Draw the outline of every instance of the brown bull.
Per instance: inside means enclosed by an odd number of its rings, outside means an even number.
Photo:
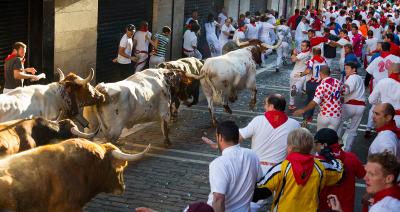
[[[89,201],[98,194],[102,192],[117,194],[122,194],[125,188],[123,177],[123,172],[129,161],[134,161],[142,158],[149,149],[150,145],[143,152],[131,155],[123,153],[115,146],[111,144],[97,144],[84,139],[70,139],[58,144],[54,144],[40,147],[10,156],[0,161],[0,210],[23,211],[55,211],[60,212],[69,211],[82,211],[82,207]]]
[[[8,122],[0,123],[0,157],[17,153],[18,152],[34,148],[34,147],[48,144],[56,139],[66,139],[76,137],[80,137],[89,139],[95,136],[96,133],[91,133],[89,134],[80,132],[77,126],[72,121],[68,119],[57,122],[48,120],[41,117],[34,117],[36,118],[10,121]]]

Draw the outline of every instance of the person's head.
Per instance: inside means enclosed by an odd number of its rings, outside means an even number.
[[[307,21],[306,17],[303,17],[302,20],[303,23],[306,23]]]
[[[232,22],[232,20],[229,16],[229,18],[225,19],[225,24],[226,26],[230,26]]]
[[[346,13],[346,11],[345,10],[341,10],[340,12],[340,16],[344,16]]]
[[[345,44],[344,46],[344,50],[345,54],[349,54],[349,53],[353,52],[353,48],[352,44]]]
[[[309,51],[310,47],[310,41],[306,40],[304,40],[303,42],[302,40],[301,47],[301,51],[305,52],[303,51]]]
[[[193,19],[197,20],[198,16],[198,11],[196,10],[192,10],[192,16],[191,14],[192,18]]]
[[[130,38],[133,36],[136,30],[135,26],[132,24],[128,24],[130,25],[127,25],[125,29],[126,31],[126,35]]]
[[[283,112],[285,111],[286,103],[285,97],[280,94],[272,94],[267,97],[266,98],[264,103],[264,108],[266,112],[271,111],[279,111]]]
[[[366,189],[367,193],[371,194],[375,194],[380,191],[384,189],[392,187],[396,184],[396,180],[400,170],[400,165],[395,156],[390,153],[386,151],[382,153],[372,154],[368,156],[368,161],[364,168],[365,168],[366,174],[364,178],[366,185]]]
[[[196,22],[195,22],[191,25],[191,29],[190,30],[195,33],[198,33],[200,29],[200,27],[198,23]]]
[[[354,35],[358,34],[358,26],[355,24],[353,24],[351,28],[352,32],[353,36]]]
[[[282,18],[281,20],[280,18],[280,23],[281,25],[285,25],[287,21],[285,20],[287,19]]]
[[[308,31],[308,35],[309,39],[315,37],[315,30],[311,29],[309,30]]]
[[[378,52],[382,51],[382,46],[383,42],[377,42],[376,52],[377,50]]]
[[[162,29],[162,33],[167,36],[169,36],[171,33],[171,28],[168,26],[164,26]]]
[[[322,79],[326,78],[330,76],[330,68],[326,65],[321,65],[320,68],[320,75],[321,79]]]
[[[371,30],[370,29],[367,33],[368,38],[373,38],[373,31]]]
[[[249,18],[250,18],[251,14],[250,11],[247,11],[245,14],[246,17]]]
[[[343,38],[347,37],[348,33],[348,31],[344,29],[342,29],[341,31],[340,29],[339,35],[342,39]]]
[[[374,24],[377,24],[377,19],[375,18],[371,18],[371,22]]]
[[[147,21],[142,21],[140,24],[140,30],[144,30],[142,31],[146,30],[147,32],[149,25]]]
[[[300,10],[299,9],[295,9],[295,14],[299,14],[300,12]]]
[[[214,19],[214,15],[211,13],[209,13],[207,17],[207,22],[210,22],[208,23],[215,21]]]
[[[239,129],[235,122],[233,121],[223,121],[217,125],[216,132],[216,139],[219,149],[222,151],[227,147],[235,145],[239,143]]]
[[[335,23],[335,18],[334,17],[330,17],[330,21],[331,23]]]
[[[305,128],[299,128],[292,130],[289,134],[287,140],[287,150],[288,154],[295,152],[299,152],[298,153],[307,155],[310,154],[313,148],[313,139],[314,141],[312,134]]]
[[[345,65],[345,70],[346,76],[349,76],[353,74],[357,73],[357,64],[354,62],[347,62]]]
[[[321,48],[317,47],[314,47],[312,50],[312,54],[315,56],[320,56],[322,53]]]
[[[390,51],[390,43],[388,42],[383,42],[382,45],[382,51]]]
[[[394,73],[400,73],[400,63],[392,63],[392,64],[388,69],[388,74],[390,75]]]
[[[391,33],[387,33],[384,40],[386,42],[393,42],[394,40],[394,35]]]
[[[245,15],[244,14],[240,14],[239,16],[239,20],[244,20],[245,19]]]
[[[352,18],[348,17],[346,19],[346,23],[349,24],[352,22]]]
[[[314,137],[315,147],[316,152],[320,152],[322,148],[328,147],[334,144],[338,144],[339,137],[338,136],[335,130],[328,128],[323,128],[319,130],[318,130]]]
[[[394,23],[392,21],[388,26],[387,34],[390,33],[394,33],[396,28]]]
[[[382,103],[375,105],[375,106],[373,110],[373,120],[375,124],[376,128],[380,128],[389,123],[392,121],[395,115],[395,110],[393,106],[389,103]]]
[[[27,45],[22,42],[17,42],[13,44],[13,52],[15,49],[15,51],[17,55],[17,56],[22,58],[25,57]]]
[[[324,28],[323,30],[323,34],[325,37],[330,35],[330,29],[328,28]]]

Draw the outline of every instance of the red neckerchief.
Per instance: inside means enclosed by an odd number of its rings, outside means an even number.
[[[273,128],[275,129],[282,125],[283,124],[288,120],[288,117],[284,112],[280,111],[267,111],[269,112],[265,112],[264,114],[266,118]]]
[[[337,143],[335,144],[333,144],[329,146],[329,147],[334,155],[335,157],[335,158],[339,159],[343,162],[345,158],[345,154],[343,150],[341,145]]]
[[[306,155],[299,153],[295,152],[289,154],[286,159],[291,163],[292,167],[292,171],[295,178],[296,183],[300,185],[305,185],[309,178],[312,172],[314,165],[314,157],[311,155]]]
[[[398,200],[400,200],[400,187],[397,185],[395,185],[391,187],[380,191],[375,194],[373,200],[373,204],[375,204],[381,200],[388,196],[392,197]]]
[[[400,73],[393,73],[389,75],[389,78],[393,79],[398,82],[400,83]]]
[[[314,55],[316,56],[313,56],[312,60],[316,60],[317,62],[321,63],[325,61],[324,57],[323,57],[319,55]]]
[[[350,41],[350,38],[348,36],[346,36],[344,37],[342,38],[345,39],[348,41]]]
[[[380,27],[381,26],[377,23],[373,24],[372,27],[374,27],[376,29]]]
[[[301,53],[307,53],[311,51],[309,50],[303,50],[305,51],[301,51]]]
[[[193,25],[189,24],[185,27],[189,30],[191,30],[192,26]]]
[[[400,130],[398,127],[397,129],[396,122],[393,120],[390,121],[390,122],[381,127],[376,129],[376,130],[378,133],[382,131],[389,130],[396,134],[399,139],[400,137]]]
[[[148,27],[147,26],[143,26],[139,28],[139,31],[146,32],[148,31]]]
[[[244,27],[240,27],[239,26],[238,31],[243,32],[244,32]]]
[[[255,23],[249,23],[253,26],[256,27],[256,23],[254,22]]]
[[[10,54],[6,57],[4,61],[6,62],[7,61],[17,56],[17,54],[16,53],[12,53]]]
[[[385,58],[390,55],[390,52],[386,51],[381,51],[381,57],[384,58]]]

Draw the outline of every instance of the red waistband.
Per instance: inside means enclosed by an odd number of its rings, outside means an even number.
[[[400,115],[400,108],[399,110],[395,110],[395,115]]]
[[[183,49],[182,47],[183,51],[188,52],[193,52],[195,50],[188,50],[184,48]]]
[[[136,54],[140,53],[144,53],[148,54],[148,52],[146,51],[135,51]]]
[[[260,164],[261,165],[269,166],[273,166],[276,164],[274,163],[273,163],[261,161]]]
[[[365,106],[366,105],[364,101],[354,100],[356,99],[352,99],[348,101],[344,104],[356,105],[360,105]]]

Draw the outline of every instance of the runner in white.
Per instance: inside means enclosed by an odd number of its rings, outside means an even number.
[[[344,87],[343,91],[344,97],[344,101],[342,115],[342,119],[338,132],[339,137],[342,137],[346,132],[347,138],[344,142],[346,151],[351,151],[352,145],[357,135],[357,129],[360,124],[363,114],[365,107],[365,98],[364,94],[365,92],[365,88],[364,83],[362,77],[357,74],[357,64],[352,62],[345,64],[346,79],[344,83]],[[343,128],[344,122],[350,120],[350,123],[348,123],[345,132]]]
[[[235,31],[235,29],[231,24],[232,19],[228,18],[226,19],[225,20],[225,24],[222,25],[221,30],[221,34],[219,36],[219,40],[221,49],[220,52],[222,52],[222,49],[225,44],[230,40],[232,40],[234,31]]]
[[[252,39],[258,39],[259,35],[260,27],[260,25],[256,24],[256,20],[253,18],[251,18],[249,24],[246,24],[247,27],[246,38],[251,40]]]
[[[148,23],[145,21],[143,21],[140,26],[139,30],[135,33],[134,38],[133,38],[135,43],[136,41],[136,46],[135,55],[138,59],[137,64],[136,62],[135,72],[139,72],[143,70],[144,66],[146,65],[149,54],[148,51],[151,38],[152,34],[148,30]]]
[[[202,56],[200,52],[198,51],[197,46],[197,37],[196,35],[200,28],[198,24],[193,24],[191,27],[191,29],[188,29],[185,33],[183,39],[184,39],[183,44],[183,52],[186,56],[190,57],[194,57],[198,59],[202,59]]]
[[[398,128],[400,128],[400,63],[393,63],[389,69],[389,78],[382,79],[375,87],[373,91],[370,95],[368,99],[371,104],[375,105],[382,102],[389,103],[394,107],[395,111],[395,115],[394,119]]]
[[[299,53],[295,48],[291,57],[292,62],[295,62],[294,68],[290,74],[290,85],[291,91],[289,105],[289,110],[293,110],[297,108],[295,107],[294,103],[294,96],[303,89],[303,86],[302,86],[298,88],[297,89],[296,84],[302,85],[304,84],[305,78],[300,76],[301,72],[305,71],[307,68],[307,64],[306,64],[309,59],[311,59],[310,46],[310,42],[308,41],[303,41],[301,44],[301,50]],[[297,82],[300,81],[299,83]]]
[[[220,43],[217,37],[216,32],[216,28],[218,28],[220,27],[219,23],[214,20],[214,15],[210,13],[208,16],[208,19],[207,23],[205,23],[206,38],[208,45],[210,49],[211,55],[213,57],[221,55],[221,50]]]
[[[233,36],[233,40],[235,41],[236,40],[242,40],[246,38],[245,33],[247,29],[247,25],[243,24],[245,23],[240,23],[237,30],[235,32]]]
[[[261,21],[260,38],[261,41],[270,45],[273,45],[274,43],[273,35],[271,34],[275,34],[274,31],[276,27],[267,21],[269,20],[268,17],[262,17]]]
[[[319,72],[322,79],[315,92],[314,98],[305,108],[297,110],[294,113],[295,116],[301,115],[308,111],[314,109],[319,103],[320,107],[320,112],[317,119],[317,130],[324,128],[330,128],[337,131],[341,120],[341,112],[342,108],[341,97],[341,92],[342,86],[339,80],[334,78],[330,77],[330,72],[329,67],[325,66],[321,66]]]
[[[286,20],[284,19],[280,19],[281,25],[277,26],[276,31],[277,29],[278,38],[283,41],[282,42],[280,46],[276,51],[277,51],[277,62],[276,71],[279,72],[279,70],[283,63],[285,65],[287,64],[286,60],[288,59],[290,51],[290,45],[292,41],[291,31],[289,27],[286,24]]]
[[[299,51],[301,51],[301,44],[304,40],[308,40],[308,27],[307,20],[304,16],[298,25],[296,29],[295,35],[296,49]]]

